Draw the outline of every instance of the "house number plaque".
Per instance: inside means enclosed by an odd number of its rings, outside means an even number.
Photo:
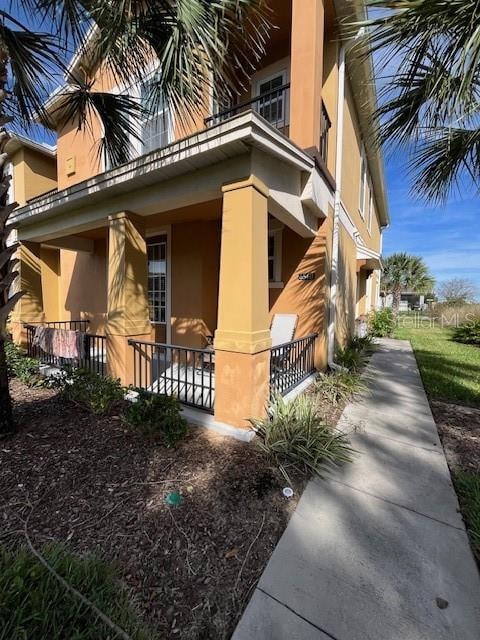
[[[313,281],[315,278],[315,274],[314,272],[310,272],[308,273],[301,273],[298,275],[298,279],[301,281]]]

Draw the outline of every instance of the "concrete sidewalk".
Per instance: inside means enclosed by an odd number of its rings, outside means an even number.
[[[355,462],[330,475],[327,480],[311,479],[272,557],[233,636],[233,640],[480,640],[480,579],[469,545],[443,451],[410,345],[407,341],[382,340],[369,365],[370,393],[347,407],[341,419],[341,428],[350,432],[353,445],[360,453]]]

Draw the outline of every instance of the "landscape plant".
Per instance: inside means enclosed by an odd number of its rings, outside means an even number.
[[[366,0],[368,19],[359,24],[352,25],[352,32],[356,33],[361,26],[363,37],[358,38],[359,46],[365,45],[365,50],[374,54],[377,75],[381,89],[379,93],[379,107],[376,117],[382,124],[380,142],[389,142],[394,150],[402,152],[411,175],[414,195],[422,195],[432,202],[444,202],[453,190],[464,193],[470,189],[477,194],[480,181],[480,30],[480,3],[476,0]]]
[[[8,550],[0,547],[0,640],[26,639],[71,640],[90,640],[126,638],[133,640],[154,639],[141,625],[137,612],[129,599],[129,595],[121,585],[117,574],[109,565],[92,556],[77,557],[58,545],[49,545],[38,551],[45,560],[66,582],[96,606],[118,629],[113,629],[100,618],[94,610],[63,585],[28,549]]]
[[[132,150],[132,140],[139,137],[139,123],[166,103],[183,126],[199,116],[207,94],[221,106],[240,91],[242,79],[250,75],[264,52],[264,45],[270,25],[266,0],[130,0],[125,3],[102,0],[12,0],[0,6],[0,434],[12,433],[14,429],[4,345],[7,338],[6,325],[8,317],[24,292],[19,289],[13,293],[11,286],[17,277],[15,254],[19,245],[7,246],[9,218],[18,205],[7,201],[11,177],[7,172],[9,157],[5,150],[10,137],[5,126],[29,130],[34,119],[53,126],[51,114],[47,116],[44,103],[53,91],[59,105],[52,116],[58,127],[69,126],[80,132],[94,132],[93,121],[97,118],[103,135],[95,152],[107,157],[113,166],[129,160]],[[105,92],[95,81],[95,72],[101,64],[120,86],[130,87],[139,85],[147,91],[146,103],[142,105],[126,92]],[[81,74],[73,71],[68,59],[74,52],[83,60]],[[162,72],[146,83],[153,59],[158,62]]]
[[[128,404],[124,412],[124,419],[129,426],[149,436],[159,437],[167,447],[174,447],[186,436],[188,429],[188,423],[181,415],[182,408],[177,398],[170,396],[149,393],[141,390],[137,390],[138,396],[135,401]]]
[[[42,381],[39,372],[39,361],[28,356],[22,348],[11,341],[5,341],[5,350],[7,369],[10,377],[15,377],[28,386],[33,386],[38,384]]]
[[[390,337],[393,333],[396,323],[396,321],[392,309],[388,307],[385,307],[380,309],[375,310],[370,313],[368,318],[369,330],[372,336],[377,337]]]
[[[67,401],[72,402],[95,415],[102,416],[111,413],[114,408],[118,407],[123,400],[124,396],[124,390],[119,380],[109,376],[104,376],[92,371],[81,369],[74,369],[61,376],[54,378],[61,391],[62,398]]]
[[[277,464],[287,483],[292,484],[291,472],[312,473],[322,476],[328,466],[350,462],[353,457],[353,450],[344,434],[325,423],[318,415],[314,398],[302,393],[290,402],[285,401],[283,397],[277,396],[270,406],[266,417],[250,420],[257,437],[258,446]]]
[[[453,332],[453,339],[458,342],[474,345],[480,346],[480,319],[464,323],[455,328]]]
[[[313,386],[314,393],[317,400],[325,404],[336,406],[351,399],[355,394],[360,393],[366,390],[366,386],[358,373],[349,371],[327,372],[320,372],[317,376]]]

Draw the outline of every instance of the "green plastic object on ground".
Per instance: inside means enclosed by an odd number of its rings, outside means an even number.
[[[183,502],[183,498],[180,493],[176,492],[169,492],[165,497],[165,503],[170,506],[178,507]]]

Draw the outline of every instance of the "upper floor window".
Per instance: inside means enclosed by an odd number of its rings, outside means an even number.
[[[165,146],[171,141],[171,133],[172,125],[170,112],[166,103],[163,98],[153,101],[154,84],[158,79],[158,75],[154,73],[154,76],[140,88],[140,100],[142,105],[149,111],[140,124],[142,144],[142,153],[146,153]]]
[[[365,203],[366,197],[367,175],[367,167],[364,147],[362,146],[361,154],[360,169],[360,176],[359,199],[359,211],[363,218],[365,217]]]
[[[369,204],[368,211],[367,224],[368,232],[371,233],[372,227],[372,223],[374,212],[374,206],[373,193],[372,186],[370,183],[369,188]]]
[[[287,77],[286,71],[281,71],[266,77],[259,78],[256,83],[256,95],[259,99],[257,109],[259,114],[269,122],[275,126],[280,128],[288,125],[288,98]]]

